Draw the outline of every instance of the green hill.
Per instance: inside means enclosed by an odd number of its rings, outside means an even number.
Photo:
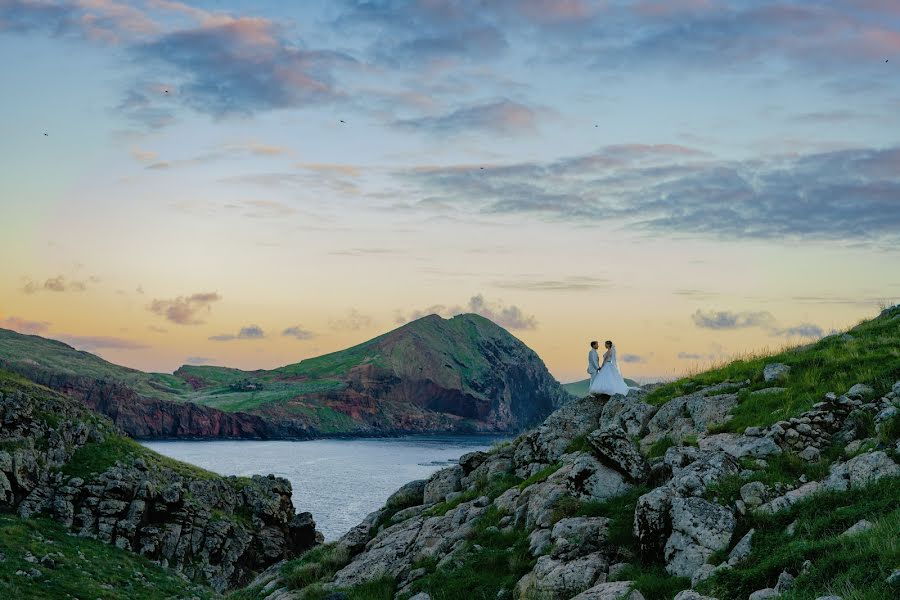
[[[188,435],[199,437],[302,437],[311,435],[446,431],[508,431],[521,429],[539,421],[568,398],[537,355],[509,332],[481,316],[469,314],[446,319],[432,314],[353,347],[271,370],[247,371],[224,367],[182,366],[173,375],[143,372],[115,365],[86,352],[80,352],[60,342],[0,329],[0,365],[53,388],[76,392],[89,399],[91,406],[109,415],[130,434],[143,437]],[[178,422],[179,429],[165,425]],[[97,392],[98,382],[106,386]]]

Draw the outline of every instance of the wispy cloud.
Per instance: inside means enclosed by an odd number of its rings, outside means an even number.
[[[374,322],[371,316],[362,313],[355,309],[350,309],[341,317],[330,319],[329,322],[331,329],[338,330],[355,331],[368,328],[372,326]]]
[[[198,316],[210,312],[212,304],[221,300],[221,296],[216,292],[203,292],[187,296],[182,296],[172,299],[154,299],[147,308],[150,312],[164,317],[171,322],[181,325],[196,325],[204,323]]]
[[[823,329],[815,324],[804,323],[799,325],[782,329],[778,329],[774,331],[774,335],[785,337],[820,338],[823,337],[825,333]]]
[[[632,354],[623,354],[619,359],[625,363],[646,363],[646,358],[640,355]]]
[[[497,287],[524,291],[586,291],[609,288],[612,284],[608,279],[584,276],[572,276],[561,279],[553,280],[518,280],[498,281],[494,283]]]
[[[70,345],[77,349],[86,351],[109,350],[137,350],[149,348],[146,344],[122,338],[106,336],[87,336],[63,334],[53,335],[53,337]]]
[[[25,319],[15,316],[10,316],[0,320],[0,328],[10,329],[22,334],[35,335],[41,334],[47,331],[50,327],[50,323],[46,321],[34,321]]]
[[[526,314],[522,309],[515,305],[507,305],[501,302],[487,301],[481,293],[471,297],[465,305],[433,305],[426,308],[409,312],[397,311],[396,323],[403,323],[421,318],[431,314],[437,314],[444,317],[449,317],[465,313],[475,313],[485,317],[507,329],[520,330],[529,330],[536,329],[538,324],[535,316]]]
[[[92,277],[87,280],[72,280],[63,275],[59,275],[48,279],[41,283],[27,279],[22,291],[27,294],[32,294],[43,291],[47,291],[60,293],[67,292],[81,292],[86,290],[89,283],[98,283],[99,279]]]
[[[223,342],[237,340],[255,340],[264,339],[266,336],[263,330],[258,325],[249,325],[239,329],[238,334],[222,334],[211,336],[208,339],[212,341]]]
[[[298,340],[308,340],[316,337],[315,333],[309,330],[305,329],[298,325],[285,328],[280,335],[288,337],[292,337]]]
[[[695,325],[701,328],[721,330],[755,327],[771,327],[775,322],[775,317],[768,311],[750,312],[711,311],[703,312],[698,309],[691,317]]]
[[[446,135],[454,135],[471,131],[477,131],[508,135],[514,135],[532,132],[536,129],[538,111],[526,105],[506,99],[498,101],[461,107],[446,114],[399,120],[395,122],[395,126],[406,129],[424,131]]]
[[[184,359],[184,364],[195,365],[206,365],[211,363],[215,361],[215,359],[207,357],[199,356],[189,356]]]

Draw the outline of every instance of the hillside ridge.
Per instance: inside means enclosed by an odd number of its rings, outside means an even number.
[[[467,314],[445,319],[431,314],[349,348],[269,370],[246,371],[224,367],[183,365],[173,374],[146,373],[118,366],[55,341],[0,329],[0,366],[44,385],[76,396],[113,419],[116,424],[135,437],[309,438],[331,435],[390,435],[400,433],[517,431],[533,425],[569,398],[533,351],[500,326],[479,315]]]

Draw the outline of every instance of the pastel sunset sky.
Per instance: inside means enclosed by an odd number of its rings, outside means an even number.
[[[583,378],[589,339],[615,339],[626,377],[669,377],[740,352],[805,342],[869,316],[900,297],[900,5],[896,0],[801,1],[373,0],[236,1],[0,0],[0,327],[54,337],[123,365],[168,372],[185,363],[268,368],[347,347],[427,313],[477,312],[496,320],[537,351],[561,381]]]

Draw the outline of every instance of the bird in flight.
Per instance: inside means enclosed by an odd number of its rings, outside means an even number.
[[[345,125],[346,121],[342,119],[341,118],[340,123],[344,123]]]
[[[48,133],[44,132],[43,134],[44,136],[48,136]]]
[[[164,90],[164,91],[167,95],[169,92],[169,90]]]

